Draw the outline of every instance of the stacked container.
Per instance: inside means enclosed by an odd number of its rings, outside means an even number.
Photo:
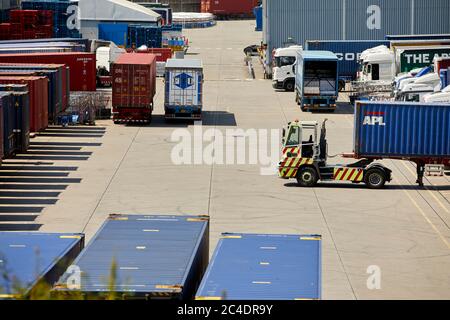
[[[258,0],[202,0],[201,5],[201,12],[207,13],[211,13],[219,17],[241,17],[239,18],[252,17],[253,15],[253,10],[258,4]]]
[[[150,26],[136,25],[128,25],[127,47],[137,48],[144,45],[150,48],[162,48],[162,31],[161,27]]]
[[[13,101],[14,109],[14,126],[13,130],[15,134],[15,141],[14,150],[20,153],[24,153],[28,150],[30,142],[30,106],[28,90],[28,85],[0,85],[0,92],[6,92],[11,93]]]
[[[51,53],[29,54],[22,54],[0,55],[0,63],[38,64],[66,64],[70,69],[70,91],[96,91],[96,56],[94,53],[74,52],[66,52],[64,53]]]
[[[16,146],[14,131],[14,110],[13,99],[11,94],[7,92],[0,92],[0,102],[2,113],[2,128],[3,126],[2,135],[3,144],[2,147],[2,158],[8,158],[15,154],[15,144]]]
[[[125,53],[120,56],[112,65],[111,71],[113,84],[112,95],[113,116],[114,122],[150,122],[151,116],[153,109],[153,100],[156,93],[156,56],[151,54]]]
[[[48,124],[48,79],[45,77],[39,77],[33,76],[25,77],[14,77],[0,76],[0,84],[25,84],[28,86],[30,101],[30,132],[38,132],[47,128]]]

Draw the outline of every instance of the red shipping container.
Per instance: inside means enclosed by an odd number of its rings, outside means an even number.
[[[115,121],[150,121],[153,108],[153,100],[156,93],[156,56],[152,54],[124,53],[112,65],[111,72],[113,81],[112,98],[113,112]]]
[[[155,55],[156,57],[156,61],[159,62],[167,62],[168,59],[172,58],[173,54],[173,50],[170,48],[149,48],[145,50],[138,50],[134,51],[132,48],[128,48],[127,51],[129,53],[135,52],[136,53],[150,53]]]
[[[69,69],[66,65],[62,64],[37,64],[17,63],[0,63],[0,66],[22,66],[20,67],[27,66],[53,68],[58,69],[59,71],[62,75],[61,80],[62,78],[62,98],[63,102],[62,107],[64,112],[67,108],[69,103],[70,94],[70,91],[68,91],[68,80],[70,75],[69,70]]]
[[[202,0],[201,5],[201,11],[205,13],[211,13],[217,16],[244,17],[253,17],[253,10],[258,4],[258,0]]]
[[[28,86],[30,101],[30,132],[37,132],[45,129],[48,125],[48,79],[45,77],[16,77],[0,76],[0,84],[25,84]]]
[[[15,54],[0,54],[0,63],[43,64],[66,64],[70,69],[70,91],[96,91],[96,57],[95,53],[73,52],[64,52],[62,53],[37,53]]]

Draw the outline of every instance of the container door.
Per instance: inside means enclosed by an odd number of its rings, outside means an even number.
[[[183,70],[179,70],[170,74],[170,86],[169,105],[174,106],[197,106],[200,104],[199,97],[199,88],[198,73],[194,70],[189,70],[185,69]]]

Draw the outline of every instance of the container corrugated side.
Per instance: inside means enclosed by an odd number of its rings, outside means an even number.
[[[80,268],[82,273],[79,291],[88,298],[103,298],[109,293],[110,289],[121,299],[145,298],[190,299],[194,296],[208,263],[209,245],[209,218],[202,216],[171,216],[149,215],[112,215],[107,220],[74,263]],[[55,287],[55,293],[71,295],[78,292],[69,290],[65,284],[70,274],[65,273]],[[114,281],[109,283],[112,268],[115,272]]]
[[[121,55],[112,65],[112,78],[113,84],[112,103],[114,108],[140,108],[153,109],[153,100],[156,93],[156,56],[152,54],[147,54],[127,53]]]
[[[419,159],[450,158],[450,105],[392,102],[367,102],[360,101],[356,102],[355,119],[354,152],[358,158],[398,158]]]
[[[96,91],[96,55],[93,53],[66,52],[64,53],[54,53],[26,54],[4,55],[0,54],[0,63],[15,63],[60,64],[66,64],[70,69],[70,90],[75,91]]]
[[[0,255],[2,258],[0,264],[0,270],[7,270],[6,277],[0,277],[0,298],[23,298],[24,296],[15,291],[13,287],[12,278],[25,292],[25,296],[33,295],[34,289],[38,289],[41,284],[53,285],[84,247],[84,234],[62,234],[42,233],[20,232],[0,232]]]
[[[30,98],[30,132],[38,132],[47,128],[48,124],[48,79],[45,77],[12,77],[0,76],[0,84],[27,84]]]
[[[196,295],[197,300],[276,300],[321,299],[321,236],[315,235],[278,235],[256,234],[224,234],[220,240]]]

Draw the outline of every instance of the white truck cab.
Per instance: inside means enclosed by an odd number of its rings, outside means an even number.
[[[394,64],[394,55],[386,46],[377,51],[369,52],[361,57],[362,66],[362,70],[360,72],[360,81],[392,81],[395,75]]]
[[[274,54],[273,61],[273,68],[272,72],[273,88],[276,89],[283,89],[287,91],[294,91],[295,87],[295,68],[297,61],[297,57],[303,50],[302,46],[295,45],[285,48],[280,48],[276,49]]]
[[[416,79],[412,82],[405,84],[397,94],[397,100],[403,101],[416,102],[424,102],[424,97],[439,90],[440,84],[440,80],[439,76],[435,73],[430,73]]]

